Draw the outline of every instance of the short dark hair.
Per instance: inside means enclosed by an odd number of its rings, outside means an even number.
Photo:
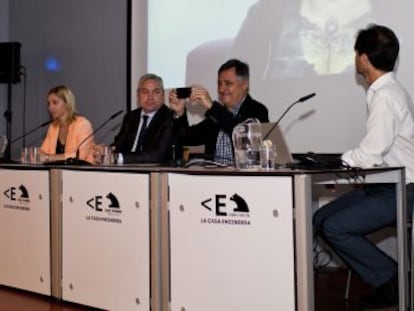
[[[248,64],[241,61],[237,59],[230,59],[220,66],[218,73],[219,74],[223,71],[233,68],[235,68],[236,76],[243,80],[245,80],[249,81],[249,68]]]
[[[393,71],[399,52],[399,42],[394,32],[390,29],[384,26],[373,24],[364,29],[359,31],[354,47],[355,51],[360,54],[366,54],[372,65],[377,69],[389,72]]]

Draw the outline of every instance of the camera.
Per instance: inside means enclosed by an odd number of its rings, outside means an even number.
[[[176,88],[176,92],[178,100],[179,99],[184,99],[190,97],[192,89],[190,88],[192,87],[179,87],[181,88]]]

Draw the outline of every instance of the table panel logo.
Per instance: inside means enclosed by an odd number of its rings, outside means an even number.
[[[114,193],[110,192],[105,195],[96,195],[87,200],[86,204],[89,210],[93,210],[94,214],[87,215],[86,219],[89,221],[96,221],[112,223],[122,223],[121,215],[122,213],[121,207],[118,199]]]
[[[5,204],[2,206],[7,209],[11,209],[23,211],[29,211],[30,209],[30,200],[29,191],[28,191],[26,186],[22,185],[18,187],[12,186],[2,192],[5,197]]]
[[[238,225],[251,225],[250,216],[250,209],[248,204],[245,199],[238,194],[235,193],[229,196],[225,194],[217,194],[210,198],[203,200],[201,203],[202,208],[210,213],[210,215],[206,217],[201,217],[201,224],[207,224]]]

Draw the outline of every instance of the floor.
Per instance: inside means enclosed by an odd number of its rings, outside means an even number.
[[[348,300],[344,300],[346,284],[348,270],[344,268],[336,269],[326,268],[315,274],[315,311],[361,311],[358,305],[358,298],[362,295],[369,293],[372,289],[359,279],[357,275],[353,274],[352,277]],[[398,308],[388,308],[386,309],[376,309],[376,311],[396,311]]]
[[[90,311],[99,310],[94,308],[90,308],[83,306],[66,302],[60,301],[54,298],[48,297],[42,295],[30,293],[25,291],[17,290],[1,286],[0,287],[0,311]]]
[[[351,286],[348,302],[344,300],[344,296],[347,274],[347,269],[340,269],[326,268],[315,274],[315,311],[347,311],[360,310],[357,303],[357,299],[360,294],[367,293],[370,289],[359,280],[357,276],[353,276]],[[0,286],[0,311],[94,311],[99,309],[90,308],[71,303],[60,301],[56,299],[22,291]],[[391,311],[396,309],[386,309]]]

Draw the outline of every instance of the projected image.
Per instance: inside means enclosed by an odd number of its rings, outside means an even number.
[[[286,1],[282,5],[280,1],[264,0],[259,0],[249,11],[234,42],[233,51],[234,55],[248,60],[251,65],[257,66],[256,70],[263,80],[290,77],[301,77],[309,75],[323,75],[353,72],[353,64],[354,56],[353,45],[357,31],[375,20],[371,0],[308,0]],[[249,52],[249,47],[254,50],[255,54]]]
[[[161,74],[167,87],[187,86],[200,83],[208,90],[212,97],[217,98],[217,71],[220,65],[230,58],[238,58],[250,65],[250,82],[249,93],[269,108],[270,120],[277,120],[289,104],[302,96],[313,92],[317,94],[314,100],[291,110],[280,124],[293,152],[299,153],[311,151],[339,153],[353,147],[358,143],[365,132],[366,110],[364,105],[366,86],[359,82],[360,76],[355,73],[353,48],[357,32],[373,22],[393,28],[400,40],[401,50],[396,72],[398,78],[414,95],[414,83],[412,77],[414,46],[410,21],[414,10],[414,0],[225,0],[176,0],[148,0],[148,50],[136,55],[149,55],[144,69]],[[187,105],[190,123],[196,123],[205,117],[203,111],[197,110],[198,105]],[[145,38],[136,46],[147,48]],[[335,136],[329,133],[334,126]]]
[[[205,1],[183,0],[148,0],[148,70],[162,76],[166,87],[172,87],[183,86],[188,79],[188,75],[193,76],[194,71],[201,72],[209,71],[209,67],[213,67],[213,73],[216,74],[216,65],[220,64],[228,57],[232,43],[248,10],[257,0],[211,0]],[[194,76],[195,82],[204,82],[198,76]],[[217,57],[221,60],[216,61]]]
[[[354,57],[353,44],[357,31],[376,20],[371,0],[250,0],[208,1],[196,2],[189,0],[178,0],[174,2],[163,0],[153,0],[148,5],[149,26],[148,45],[148,70],[162,74],[167,87],[179,86],[190,83],[202,82],[214,75],[218,66],[230,57],[235,57],[245,60],[250,64],[254,77],[263,80],[279,78],[337,74],[353,71],[353,61]],[[187,13],[192,11],[206,13],[201,16]]]

